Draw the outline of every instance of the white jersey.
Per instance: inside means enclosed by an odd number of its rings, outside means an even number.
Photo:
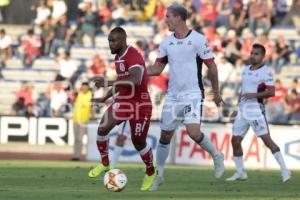
[[[170,35],[163,41],[159,47],[158,57],[156,62],[164,63],[168,63],[170,67],[169,72],[168,95],[188,94],[195,93],[200,93],[203,97],[204,91],[202,80],[202,63],[211,63],[214,59],[211,48],[209,46],[207,40],[205,36],[193,30],[192,29],[185,38],[181,39],[176,38],[174,34]]]
[[[274,86],[274,81],[273,76],[271,71],[266,65],[262,65],[262,66],[255,70],[251,70],[250,67],[252,66],[245,66],[242,75],[242,89],[241,93],[243,94],[248,93],[256,93],[264,91],[267,87]],[[252,98],[254,99],[241,99],[240,104],[240,106],[246,105],[250,105],[255,107],[259,106],[263,103],[263,99],[256,99]]]

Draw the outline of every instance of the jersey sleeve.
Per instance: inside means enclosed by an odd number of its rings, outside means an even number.
[[[262,75],[263,75],[263,79],[262,77],[264,83],[266,86],[267,87],[273,86],[275,85],[273,75],[270,69],[268,68],[266,68],[266,69]]]
[[[198,38],[196,45],[197,51],[197,55],[202,59],[205,64],[208,64],[215,60],[214,59],[213,53],[211,47],[209,45],[207,38],[204,36],[200,35]]]
[[[133,67],[139,67],[143,68],[144,64],[144,60],[141,54],[136,51],[131,51],[130,54],[130,56],[128,56],[125,62],[126,62],[126,66],[128,70]]]
[[[166,40],[164,40],[159,46],[159,48],[157,58],[155,62],[167,64],[168,63],[167,50]]]

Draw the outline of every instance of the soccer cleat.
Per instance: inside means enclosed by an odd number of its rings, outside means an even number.
[[[282,182],[284,183],[288,182],[291,178],[291,173],[287,170],[283,170],[281,174],[282,178]]]
[[[157,172],[155,168],[155,172],[151,175],[149,176],[146,174],[143,179],[142,185],[140,189],[142,191],[148,191],[152,186],[156,177],[157,177]]]
[[[164,180],[163,176],[161,176],[157,175],[153,183],[151,189],[150,187],[149,191],[154,191],[158,190],[159,186],[164,182]]]
[[[239,173],[241,172],[235,172],[232,176],[226,179],[226,181],[234,181],[243,180],[247,180],[248,178],[247,173],[245,172]]]
[[[99,164],[97,164],[94,168],[89,171],[88,175],[90,178],[94,178],[111,169],[111,166],[105,166],[101,163]]]
[[[214,166],[215,170],[215,178],[221,178],[223,175],[225,170],[224,161],[224,154],[220,152],[218,154],[213,157]]]

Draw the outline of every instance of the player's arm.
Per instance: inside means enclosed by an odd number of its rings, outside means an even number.
[[[221,102],[223,102],[222,98],[220,94],[219,88],[218,73],[217,67],[214,61],[209,61],[211,62],[206,63],[206,65],[208,68],[208,78],[210,79],[212,87],[214,98],[215,99],[213,99],[217,106],[220,106]]]
[[[166,65],[165,63],[155,62],[155,63],[147,68],[147,72],[148,76],[157,76],[161,74],[164,69]]]
[[[154,64],[148,67],[147,68],[147,75],[150,76],[157,76],[161,74],[165,67],[168,62],[168,59],[166,47],[166,43],[165,41],[160,44],[158,53],[157,58]]]
[[[246,93],[241,95],[241,98],[248,99],[256,98],[261,99],[265,99],[271,97],[273,97],[275,94],[275,88],[272,84],[272,86],[267,86],[266,90],[261,92],[255,93]]]
[[[132,66],[128,69],[129,75],[125,78],[121,80],[117,80],[107,81],[107,86],[125,87],[131,87],[136,85],[140,85],[142,81],[144,69],[145,68],[141,65],[135,65],[133,66]]]
[[[94,77],[93,80],[95,83],[96,87],[106,87],[115,86],[130,87],[133,85],[138,85],[141,83],[143,75],[143,71],[144,69],[142,65],[135,65],[129,68],[128,73],[129,73],[127,77],[121,80],[116,80],[118,79],[112,80],[108,80],[107,77],[104,76]]]

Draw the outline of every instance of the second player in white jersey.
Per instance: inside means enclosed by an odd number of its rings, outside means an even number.
[[[264,111],[264,107],[263,100],[271,97],[275,95],[275,89],[272,74],[270,70],[263,62],[266,51],[264,46],[260,44],[253,44],[250,56],[250,60],[251,66],[246,66],[243,71],[242,78],[242,89],[239,100],[239,110],[232,115],[233,118],[237,113],[237,115],[234,121],[232,133],[233,135],[231,141],[233,149],[233,155],[236,171],[232,176],[226,179],[228,181],[247,180],[248,176],[245,170],[243,159],[243,151],[241,143],[248,130],[251,126],[255,134],[261,138],[267,148],[269,148],[281,169],[282,182],[287,182],[291,177],[279,148],[271,137]]]
[[[244,136],[247,132],[250,126],[252,127],[256,135],[259,136],[269,133],[267,121],[265,117],[264,104],[263,99],[255,98],[246,99],[241,97],[239,105],[239,111],[233,126],[233,135],[237,135]],[[267,66],[263,64],[261,66],[254,70],[249,66],[245,66],[242,75],[242,88],[241,95],[249,93],[256,93],[265,91],[268,88],[274,87],[274,82],[271,70]]]

